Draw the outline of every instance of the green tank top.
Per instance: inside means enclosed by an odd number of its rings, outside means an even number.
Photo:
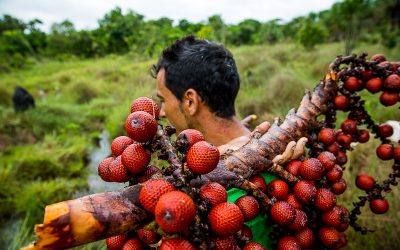
[[[262,245],[268,249],[272,249],[273,241],[269,238],[269,234],[272,230],[271,226],[267,225],[268,212],[264,215],[260,215],[251,220],[244,223],[251,229],[254,241]],[[232,188],[227,191],[228,195],[227,201],[234,203],[238,199],[243,196],[247,194],[244,190],[236,188]],[[269,173],[261,173],[262,176],[267,184],[273,180],[278,178],[274,175]]]

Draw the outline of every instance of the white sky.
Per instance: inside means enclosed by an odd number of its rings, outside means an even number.
[[[37,18],[41,19],[44,23],[43,29],[47,31],[52,23],[61,21],[68,19],[74,23],[77,29],[93,28],[97,27],[97,20],[114,7],[119,6],[125,11],[131,9],[145,16],[146,19],[156,19],[162,17],[168,17],[174,20],[187,19],[192,22],[197,22],[204,21],[210,16],[214,14],[220,14],[226,23],[237,23],[247,18],[252,18],[262,21],[266,21],[278,18],[288,21],[295,17],[329,8],[337,0],[196,0],[97,0],[0,0],[0,14],[10,14],[19,18],[25,21]]]

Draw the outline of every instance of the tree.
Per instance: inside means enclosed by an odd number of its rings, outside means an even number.
[[[309,18],[305,20],[303,25],[301,29],[299,30],[298,34],[299,42],[307,49],[312,49],[314,48],[316,44],[323,43],[327,35],[327,34],[324,28],[319,24],[315,22],[314,22],[312,18]]]

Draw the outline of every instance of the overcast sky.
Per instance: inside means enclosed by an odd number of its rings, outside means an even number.
[[[264,21],[280,18],[286,21],[290,20],[294,17],[304,15],[314,11],[318,11],[329,8],[336,0],[197,0],[99,0],[0,0],[0,14],[10,14],[26,21],[36,18],[41,19],[44,23],[43,29],[47,31],[52,23],[68,19],[74,23],[77,29],[93,28],[97,27],[97,20],[114,7],[119,6],[125,11],[131,9],[145,16],[146,19],[156,19],[162,17],[168,17],[174,20],[185,19],[194,22],[204,21],[210,16],[214,14],[220,14],[225,22],[230,23],[236,23],[247,18],[252,18]]]

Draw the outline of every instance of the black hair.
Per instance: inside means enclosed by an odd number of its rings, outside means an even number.
[[[236,65],[232,55],[224,46],[206,40],[198,39],[191,35],[174,42],[174,43],[163,51],[156,65],[153,65],[152,72],[154,78],[160,70],[164,68],[167,88],[181,101],[184,94],[187,89],[194,88],[208,107],[218,116],[224,118],[229,118],[236,114],[234,104],[240,85],[240,80]]]

